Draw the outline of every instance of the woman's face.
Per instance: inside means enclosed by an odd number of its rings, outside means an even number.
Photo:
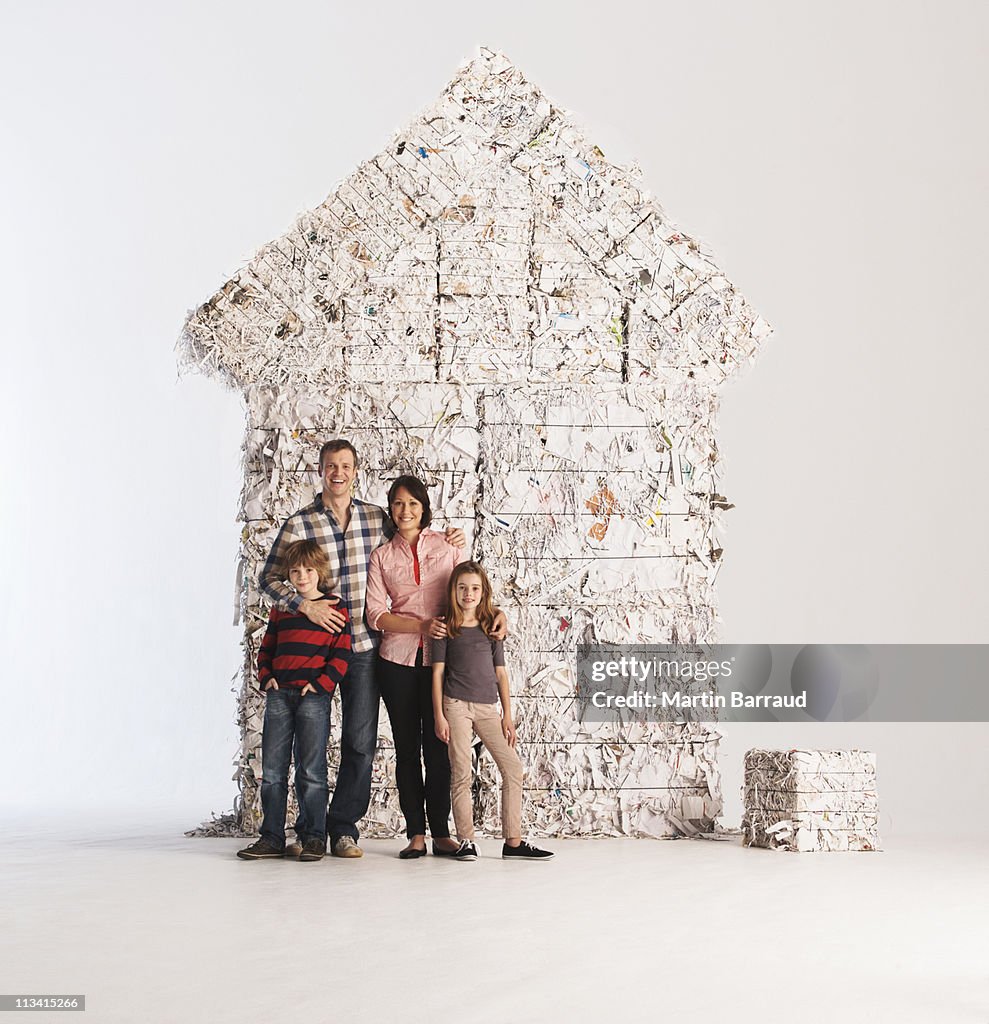
[[[458,578],[455,588],[456,602],[463,611],[472,610],[477,608],[483,596],[483,583],[481,577],[475,573],[466,573]]]
[[[390,505],[390,512],[392,520],[400,531],[416,529],[420,527],[423,511],[423,505],[405,487],[399,487],[395,493]]]

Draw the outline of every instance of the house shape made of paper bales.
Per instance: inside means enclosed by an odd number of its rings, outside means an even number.
[[[250,262],[187,319],[181,344],[184,361],[242,391],[247,411],[242,502],[242,613],[245,626],[245,684],[240,693],[239,827],[249,833],[259,824],[261,699],[252,683],[252,667],[268,613],[258,592],[258,573],[281,522],[318,491],[317,455],[324,439],[352,439],[362,460],[357,496],[382,505],[389,481],[402,471],[420,475],[430,486],[436,526],[460,525],[489,573],[512,630],[506,648],[526,777],[525,829],[537,835],[689,835],[709,830],[721,809],[716,730],[707,724],[595,724],[580,720],[573,697],[578,644],[709,642],[716,638],[715,580],[721,557],[716,418],[720,385],[752,357],[769,330],[702,246],[672,224],[632,170],[617,167],[503,55],[486,50],[459,71],[437,101]],[[371,808],[363,829],[383,836],[401,831],[387,721],[383,713]],[[479,826],[497,830],[498,785],[495,767],[481,754],[475,812]]]

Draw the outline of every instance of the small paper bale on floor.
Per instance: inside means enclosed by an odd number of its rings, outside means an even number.
[[[875,851],[880,849],[875,753],[864,751],[791,750],[787,751],[752,749],[745,754],[744,770],[742,835],[744,845],[800,852],[829,851]]]

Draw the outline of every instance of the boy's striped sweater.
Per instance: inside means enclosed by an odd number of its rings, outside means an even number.
[[[345,614],[347,621],[340,633],[334,633],[318,626],[300,612],[279,610],[276,606],[271,608],[267,628],[258,653],[257,663],[259,684],[263,691],[266,681],[274,677],[280,687],[304,688],[308,682],[328,693],[346,676],[351,654],[351,620],[346,606],[341,601],[334,607]],[[319,599],[326,600],[335,595],[324,595]]]

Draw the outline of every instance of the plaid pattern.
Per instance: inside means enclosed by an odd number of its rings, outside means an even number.
[[[260,575],[260,589],[274,605],[285,610],[298,611],[303,599],[285,582],[288,574],[284,564],[285,553],[289,545],[298,540],[316,540],[329,557],[333,589],[340,594],[352,615],[353,651],[357,653],[376,649],[380,634],[370,629],[365,620],[365,599],[368,567],[371,552],[393,534],[393,528],[390,519],[382,508],[356,499],[352,499],[351,520],[346,533],[342,533],[330,510],[324,506],[321,494],[317,494],[314,501],[288,518],[280,529]]]

